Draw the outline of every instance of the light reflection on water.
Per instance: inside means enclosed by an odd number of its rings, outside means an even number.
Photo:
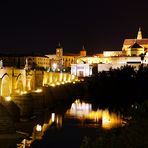
[[[123,120],[121,116],[115,113],[111,112],[110,113],[108,109],[103,110],[101,109],[96,110],[98,111],[94,111],[91,104],[83,102],[80,102],[80,100],[76,100],[73,104],[72,102],[71,108],[67,110],[64,116],[58,114],[52,113],[48,121],[49,122],[44,123],[42,127],[42,132],[41,137],[43,133],[50,128],[60,128],[64,125],[66,125],[67,127],[66,121],[67,119],[70,124],[76,127],[76,124],[83,127],[83,126],[88,127],[86,126],[92,127],[96,127],[94,128],[101,126],[105,129],[109,129],[117,127],[123,126]],[[72,118],[73,119],[75,119],[79,122],[73,122]],[[33,133],[37,131],[35,129]],[[33,139],[37,139],[36,137]]]
[[[99,109],[95,111],[92,108],[92,104],[87,103],[83,102],[80,102],[80,100],[76,100],[73,104],[72,102],[71,108],[67,110],[64,116],[64,117],[61,115],[53,113],[51,113],[51,115],[49,118],[48,122],[47,122],[42,125],[42,129],[38,132],[36,126],[34,129],[32,137],[33,137],[33,140],[38,139],[42,139],[42,135],[43,135],[45,131],[51,128],[60,128],[66,125],[67,126],[68,126],[67,123],[73,126],[90,127],[96,128],[100,126],[105,129],[109,129],[122,126],[123,120],[120,115],[117,114],[109,111],[108,109],[102,110],[103,109]]]
[[[51,114],[48,121],[41,126],[39,125],[35,126],[33,130],[32,136],[32,140],[30,141],[25,140],[27,144],[27,141],[29,146],[35,139],[42,139],[42,137],[46,131],[47,130],[52,128],[62,128],[65,123],[65,122],[68,118],[69,123],[70,121],[75,127],[77,123],[79,126],[83,127],[90,127],[95,128],[100,126],[105,129],[110,129],[123,126],[123,122],[125,123],[120,115],[109,111],[108,109],[102,110],[103,109],[99,109],[95,111],[92,108],[92,104],[86,103],[79,100],[76,100],[73,104],[72,102],[71,108],[67,110],[64,116],[58,114],[52,113]],[[71,119],[75,119],[80,122],[79,123],[75,122],[71,122],[74,121]]]
[[[89,120],[93,122],[95,124],[91,124],[92,126],[96,126],[97,123],[98,127],[100,123],[102,127],[102,128],[106,129],[110,129],[116,127],[122,126],[123,120],[120,115],[119,115],[115,113],[111,112],[110,113],[108,109],[103,110],[101,109],[96,110],[98,111],[93,111],[92,109],[92,105],[88,103],[82,102],[79,101],[81,100],[77,100],[73,103],[72,103],[71,107],[68,111],[67,109],[66,116],[68,118],[74,118],[78,119],[82,121]]]

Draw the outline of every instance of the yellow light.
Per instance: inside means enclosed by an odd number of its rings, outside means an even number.
[[[14,92],[19,93],[20,93],[20,90],[17,90]]]
[[[98,109],[97,111],[93,111],[92,108],[91,104],[83,102],[82,102],[78,99],[73,103],[72,103],[71,107],[67,112],[66,114],[69,116],[73,116],[81,120],[88,119],[93,120],[95,123],[100,124],[100,121],[102,121],[102,128],[107,129],[109,129],[114,128],[119,126],[123,126],[123,119],[119,115],[112,112],[111,114],[108,109],[102,110]]]
[[[63,81],[62,84],[65,84]]]
[[[38,89],[36,90],[34,91],[38,93],[42,92],[42,89]]]
[[[74,80],[75,76],[76,75],[72,75],[72,80]]]
[[[75,81],[79,81],[77,78]]]
[[[52,66],[54,71],[56,70],[57,66],[57,64],[55,62]]]
[[[56,62],[55,64],[54,62],[53,67],[56,68],[57,66]]]
[[[60,85],[59,81],[58,83],[57,81],[56,85]]]
[[[102,121],[102,127],[105,128],[110,128],[111,124],[111,120],[108,112],[103,112]]]
[[[72,83],[75,84],[75,82]]]
[[[9,101],[7,102],[11,101],[11,97],[10,96],[6,96],[8,97],[5,97],[5,101]]]
[[[27,91],[21,91],[20,93],[21,95],[26,94],[27,94]]]
[[[122,120],[119,116],[114,113],[109,113],[109,111],[108,110],[104,110],[103,112],[102,119],[102,127],[106,129],[110,129],[117,126],[122,125]]]
[[[51,84],[50,85],[50,86],[55,87],[55,84],[53,83]]]
[[[38,124],[37,123],[36,130],[37,131],[39,132],[42,131],[42,126]]]
[[[55,121],[55,113],[52,113],[51,116],[52,123],[53,122]]]

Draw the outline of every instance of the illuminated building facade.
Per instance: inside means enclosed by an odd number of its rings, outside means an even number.
[[[135,66],[133,67],[138,68],[141,63],[148,64],[148,52],[147,54],[148,48],[148,38],[142,38],[142,32],[140,27],[136,39],[125,39],[123,45],[122,50],[120,51],[104,51],[103,54],[97,54],[94,56],[81,56],[77,58],[75,67],[78,67],[79,65],[79,64],[84,67],[85,67],[85,64],[93,65],[97,64],[98,66],[98,71],[103,71],[103,70],[107,71],[111,68],[120,68],[121,66],[128,65]],[[74,65],[71,65],[71,73],[75,73],[79,77],[79,73],[77,68],[74,68]],[[87,70],[88,74],[85,74],[85,76],[89,76],[90,72],[88,71]],[[144,59],[142,61],[141,55],[144,55]],[[83,61],[83,65],[82,63]],[[75,69],[75,72],[74,71]]]
[[[4,54],[0,55],[0,60],[2,60],[4,68],[5,67],[11,67],[20,68],[24,68],[26,63],[26,58],[28,62],[28,66],[31,68],[38,67],[36,66],[40,67],[49,68],[49,58],[47,56],[41,55],[36,55],[34,54],[30,55],[26,55],[20,54],[22,55],[17,54],[13,55],[9,54]]]
[[[104,51],[103,53],[104,57],[119,56],[122,56],[123,55],[122,51]]]
[[[71,67],[71,63],[72,64],[76,63],[76,60],[79,56],[79,54],[64,54],[63,57],[63,66],[64,68]]]
[[[49,63],[49,58],[48,57],[43,55],[41,56],[36,55],[34,56],[30,56],[26,57],[28,58],[28,64],[32,66],[33,68],[34,64],[38,66],[39,67],[45,67],[43,68],[48,69],[50,64]]]
[[[57,49],[56,47],[56,54],[46,55],[49,59],[50,61],[50,65],[51,69],[56,69],[56,71],[59,71],[64,68],[70,68],[71,66],[71,64],[75,64],[77,63],[77,59],[78,59],[82,57],[86,57],[87,52],[86,51],[84,47],[84,45],[81,51],[80,49],[80,53],[76,54],[71,53],[67,54],[63,54],[63,48],[59,42]]]
[[[87,77],[92,75],[92,65],[88,64],[80,63],[82,64],[71,64],[71,74],[74,75],[78,76],[79,77]]]
[[[59,43],[56,49],[56,54],[51,54],[45,55],[49,58],[50,64],[50,66],[48,67],[50,67],[52,71],[60,71],[63,67],[63,48],[60,43]]]
[[[63,66],[64,68],[71,67],[71,64],[76,64],[77,63],[77,59],[79,59],[83,58],[87,56],[87,52],[84,47],[83,45],[82,49],[81,49],[79,54],[64,54],[63,57]]]
[[[133,56],[138,56],[143,53],[147,51],[148,47],[148,38],[142,38],[142,32],[140,27],[137,35],[137,38],[135,39],[125,39],[123,45],[122,49],[123,55],[127,56],[131,56],[135,55]],[[134,50],[133,48],[134,45]],[[133,51],[133,55],[132,53]]]
[[[63,67],[63,48],[60,44],[60,42],[58,46],[56,49],[56,60],[55,58],[56,62],[54,65],[56,64],[58,69],[62,69]]]

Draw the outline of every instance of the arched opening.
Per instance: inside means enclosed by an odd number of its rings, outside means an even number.
[[[10,85],[10,79],[8,75],[9,74],[4,74],[2,78],[1,89],[1,96],[5,97],[10,96],[11,92]]]
[[[22,76],[23,75],[19,74],[16,80],[16,88],[14,88],[18,91],[16,92],[22,92],[23,90],[23,85]]]

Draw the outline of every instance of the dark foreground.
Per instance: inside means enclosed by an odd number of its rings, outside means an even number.
[[[39,140],[34,141],[31,146],[33,148],[52,148],[57,148],[61,147],[66,148],[80,148],[80,144],[81,145],[84,138],[85,137],[87,136],[92,137],[96,137],[97,133],[98,133],[98,129],[93,127],[87,127],[77,126],[73,124],[69,125],[64,124],[62,128],[58,129],[54,128],[54,127],[47,130],[44,134],[43,139],[39,141]]]

